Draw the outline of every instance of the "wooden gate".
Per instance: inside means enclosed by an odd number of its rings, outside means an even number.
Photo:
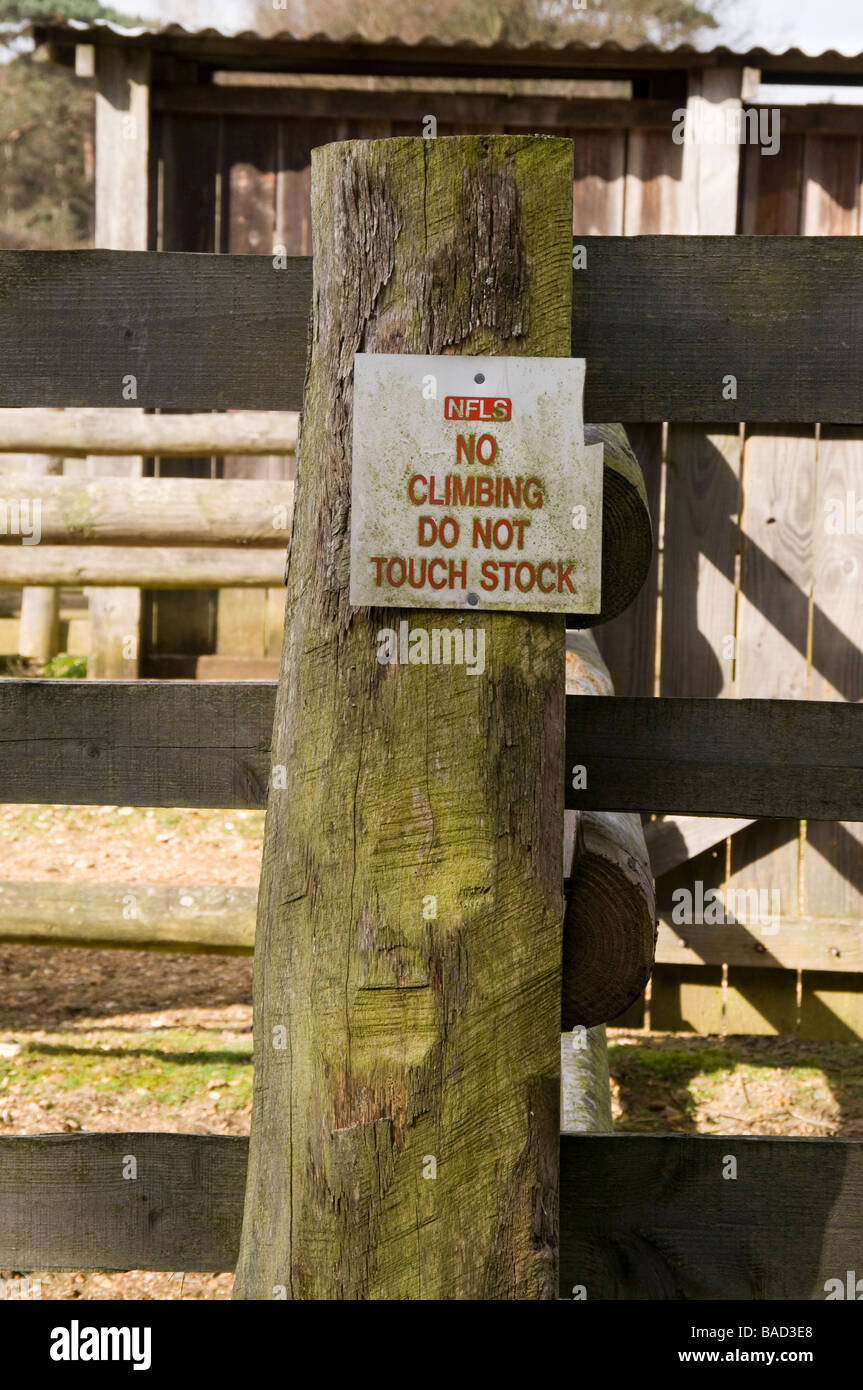
[[[796,238],[578,238],[587,253],[573,274],[573,354],[588,360],[587,419],[656,422],[815,422],[858,423],[857,391],[863,360],[862,248],[851,240]],[[863,1148],[853,1141],[585,1136],[564,1138],[561,1148],[561,1293],[583,1285],[591,1298],[819,1297],[825,1280],[852,1268],[863,1226]],[[309,260],[294,257],[275,273],[271,258],[108,252],[0,254],[2,406],[116,406],[119,376],[135,376],[138,409],[296,409],[301,403],[310,284]],[[566,762],[591,767],[589,790],[564,789],[567,807],[693,816],[863,821],[863,743],[860,706],[821,701],[568,697]],[[105,682],[84,685],[5,681],[1,685],[3,800],[144,805],[261,806],[266,797],[273,686]],[[245,1170],[245,1141],[174,1135],[93,1135],[10,1139],[0,1141],[1,1265],[25,1268],[232,1268],[236,1258]],[[145,1157],[137,1184],[123,1182],[119,1156],[132,1151]],[[740,1157],[742,1181],[723,1184],[720,1166],[727,1151]],[[735,377],[738,396],[723,400],[723,381]]]

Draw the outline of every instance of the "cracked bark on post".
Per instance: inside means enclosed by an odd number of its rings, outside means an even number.
[[[375,633],[400,617],[390,610],[352,610],[348,605],[352,372],[356,351],[567,356],[570,352],[572,145],[540,136],[346,142],[312,152],[314,322],[300,438],[282,670],[276,708],[272,761],[285,772],[271,778],[255,957],[255,1093],[244,1226],[235,1295],[242,1298],[537,1299],[556,1298],[564,719],[564,623],[559,616],[413,611],[412,627],[486,626],[487,667],[479,678],[456,666],[379,665]]]

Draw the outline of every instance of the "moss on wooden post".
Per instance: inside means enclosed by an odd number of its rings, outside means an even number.
[[[347,142],[312,152],[314,287],[311,353],[301,429],[282,671],[277,700],[255,963],[256,1074],[249,1175],[236,1295],[244,1298],[533,1299],[556,1298],[564,717],[563,617],[412,611],[411,626],[486,628],[486,673],[471,677],[462,666],[380,665],[375,633],[408,614],[351,609],[348,603],[353,358],[356,352],[569,355],[572,149],[569,141],[534,136]]]

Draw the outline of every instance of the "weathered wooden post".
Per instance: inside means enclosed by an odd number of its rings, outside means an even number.
[[[481,622],[486,632],[486,672],[473,678],[459,666],[381,665],[377,658],[382,611],[350,608],[348,584],[354,353],[570,355],[572,145],[554,137],[468,137],[343,143],[312,152],[314,316],[303,416],[255,959],[256,1075],[248,1186],[235,1296],[244,1298],[539,1299],[556,1297],[564,720],[564,616],[411,611],[411,625],[460,630]]]

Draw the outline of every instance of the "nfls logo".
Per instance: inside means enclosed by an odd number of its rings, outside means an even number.
[[[512,403],[510,398],[494,398],[446,396],[444,403],[445,418],[449,420],[486,422],[510,420],[512,415]]]

